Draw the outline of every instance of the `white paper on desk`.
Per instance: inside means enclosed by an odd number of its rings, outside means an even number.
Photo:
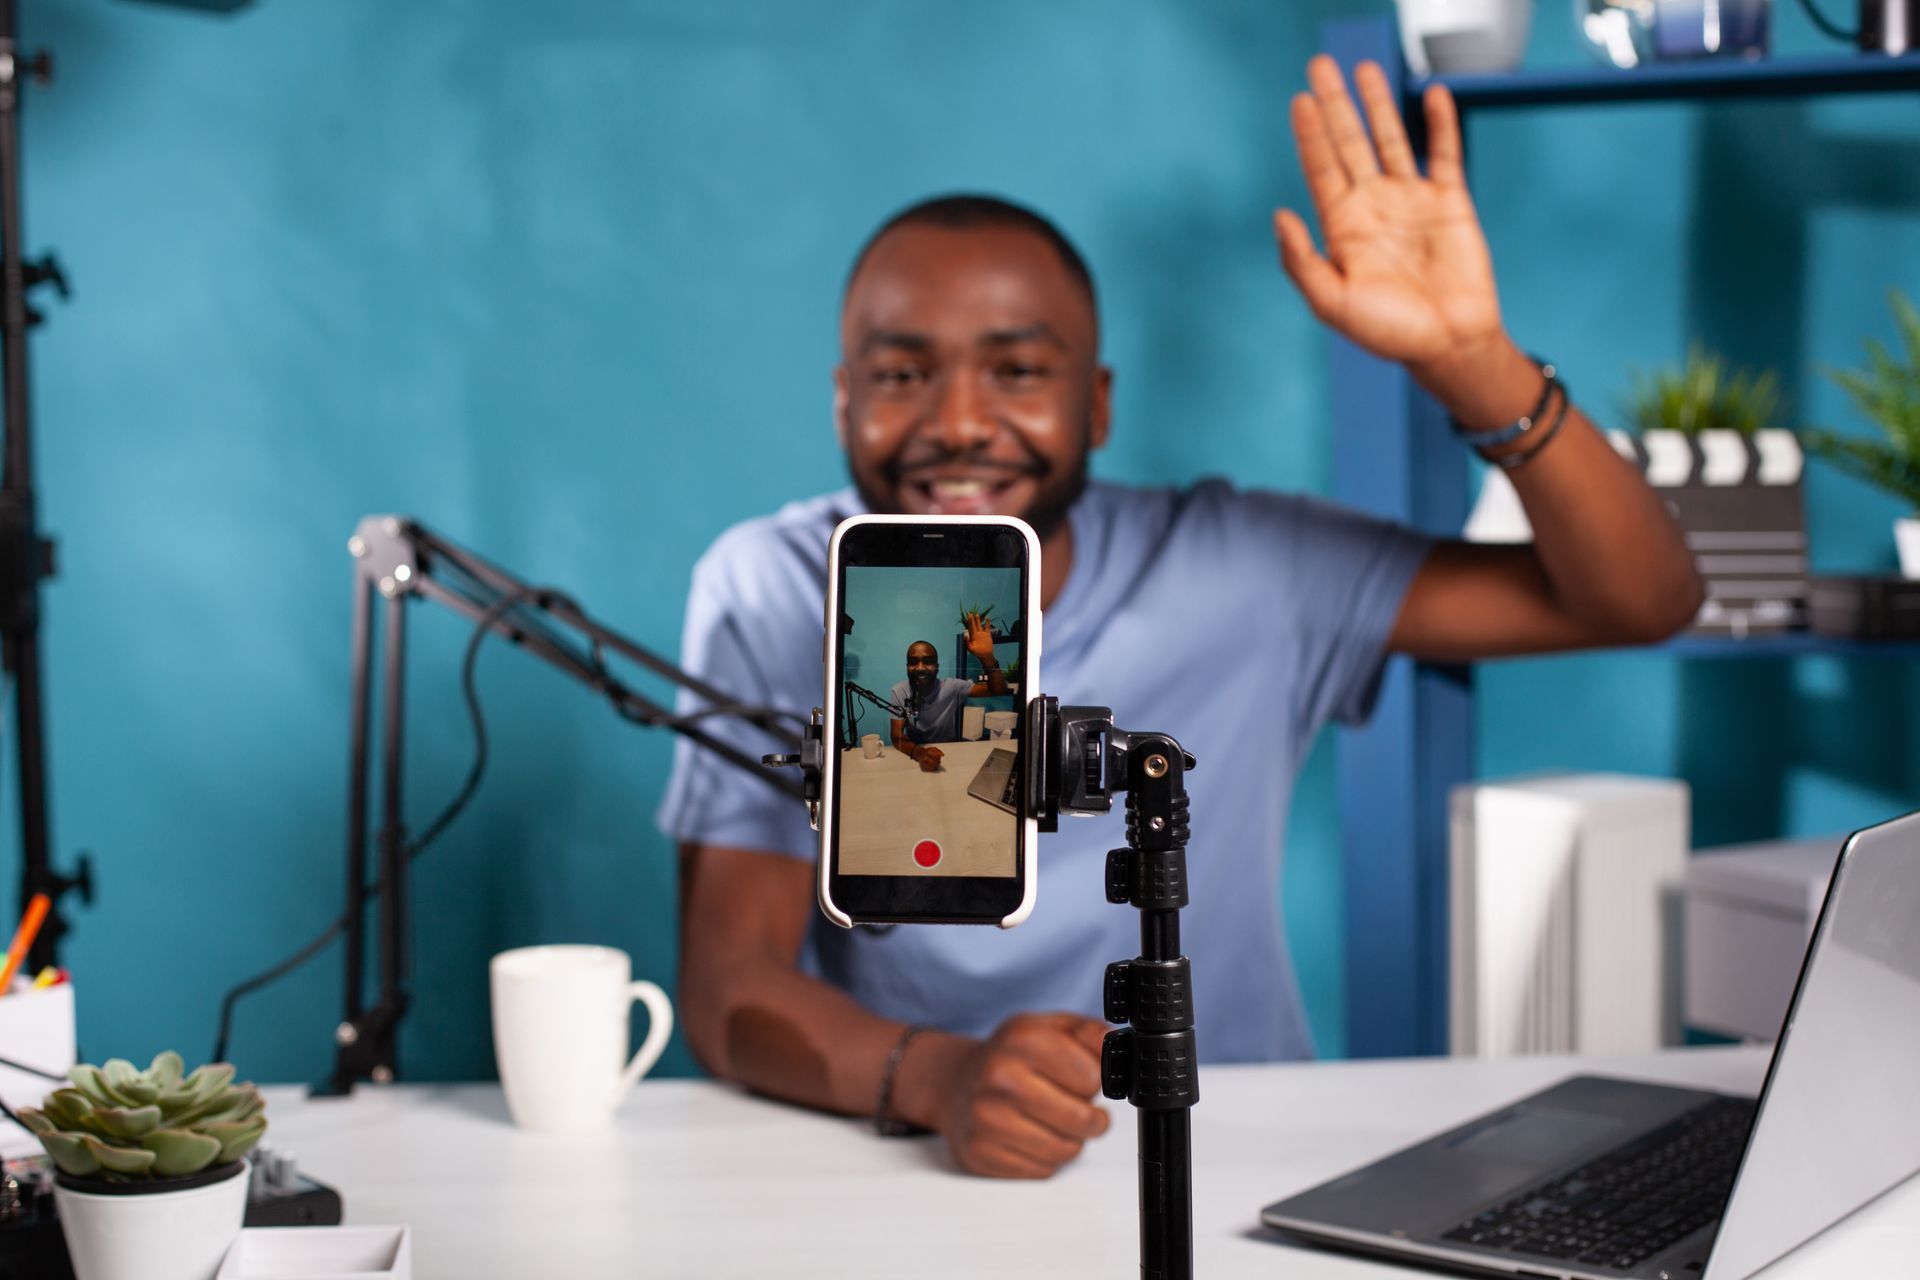
[[[25,980],[19,980],[9,994],[0,1000],[0,1057],[63,1076],[76,1062],[74,986],[68,982],[34,991]],[[23,1106],[37,1106],[60,1083],[0,1065],[0,1098],[16,1111]],[[10,1158],[41,1153],[39,1142],[28,1131],[0,1117],[0,1157]]]

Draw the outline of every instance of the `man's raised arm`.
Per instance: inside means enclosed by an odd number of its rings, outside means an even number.
[[[982,679],[975,682],[969,696],[974,697],[1005,695],[1009,690],[1004,672],[999,666],[989,625],[979,613],[970,612],[965,615],[968,651],[980,662],[985,673]]]
[[[1372,132],[1370,138],[1334,61],[1322,55],[1309,64],[1310,91],[1294,98],[1291,123],[1327,250],[1322,257],[1299,215],[1281,209],[1274,220],[1283,264],[1318,318],[1363,348],[1403,364],[1465,432],[1480,434],[1483,455],[1506,466],[1535,531],[1531,547],[1496,547],[1450,542],[1437,546],[1410,585],[1388,643],[1393,650],[1443,660],[1659,640],[1683,627],[1697,611],[1703,590],[1684,540],[1663,502],[1562,391],[1549,396],[1544,370],[1517,347],[1502,325],[1490,254],[1464,181],[1458,115],[1447,89],[1430,86],[1423,100],[1429,138],[1428,173],[1421,176],[1385,74],[1371,62],[1356,68],[1355,79]],[[1492,439],[1524,417],[1537,420],[1510,439]]]

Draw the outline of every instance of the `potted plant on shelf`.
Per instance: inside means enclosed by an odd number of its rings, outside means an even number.
[[[241,1227],[247,1201],[246,1155],[267,1131],[263,1099],[252,1083],[233,1084],[235,1069],[229,1064],[208,1064],[187,1075],[180,1055],[169,1051],[158,1055],[144,1072],[117,1058],[101,1066],[77,1065],[68,1073],[72,1086],[54,1090],[39,1108],[24,1108],[20,1115],[56,1165],[55,1198],[77,1280],[211,1280]]]
[[[1634,452],[1652,485],[1665,497],[1678,520],[1709,590],[1693,630],[1737,636],[1787,630],[1805,622],[1807,547],[1801,481],[1803,456],[1793,433],[1779,426],[1783,401],[1776,372],[1739,369],[1695,344],[1681,366],[1634,376],[1632,393],[1621,408],[1637,434]]]
[[[1920,580],[1920,493],[1920,312],[1906,296],[1894,291],[1889,296],[1903,350],[1898,358],[1876,339],[1866,340],[1867,362],[1865,369],[1828,370],[1828,376],[1844,391],[1856,410],[1883,432],[1882,440],[1813,427],[1802,433],[1807,449],[1847,473],[1877,486],[1903,502],[1910,514],[1895,521],[1895,537],[1902,577]]]

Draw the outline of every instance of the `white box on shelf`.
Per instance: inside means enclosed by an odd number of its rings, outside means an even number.
[[[214,1280],[411,1280],[411,1240],[406,1226],[304,1227],[243,1228],[227,1254]]]
[[[0,1057],[50,1074],[63,1076],[76,1063],[75,1001],[73,984],[65,983],[34,990],[28,979],[18,978],[9,994],[0,999]],[[0,1065],[0,1097],[10,1107],[37,1106],[61,1083],[36,1074]],[[13,1125],[0,1125],[0,1155],[8,1156],[39,1151],[37,1141]]]
[[[1561,774],[1455,787],[1450,799],[1450,1052],[1462,1056],[1650,1051],[1680,1040],[1677,895],[1689,844],[1690,794],[1683,781],[1605,774]]]
[[[1698,850],[1688,864],[1685,889],[1685,1014],[1687,1024],[1702,1030],[1743,1039],[1771,1041],[1778,1035],[1844,835],[1811,839],[1770,842]]]

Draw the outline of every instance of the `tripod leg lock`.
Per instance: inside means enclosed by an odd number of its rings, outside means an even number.
[[[1106,866],[1106,890],[1108,901],[1116,905],[1129,904],[1142,910],[1178,910],[1188,905],[1189,897],[1185,848],[1176,847],[1154,850],[1123,848],[1110,851]]]
[[[1140,959],[1113,962],[1106,968],[1104,990],[1104,1015],[1109,1022],[1130,1023],[1138,1031],[1156,1034],[1186,1030],[1194,1025],[1190,962],[1184,956],[1172,961],[1159,962]]]
[[[1188,1108],[1198,1102],[1195,1037],[1192,1029],[1162,1034],[1151,1034],[1127,1028],[1110,1031],[1102,1044],[1102,1082],[1104,1095],[1111,1100],[1126,1100],[1140,1110],[1162,1111]]]

